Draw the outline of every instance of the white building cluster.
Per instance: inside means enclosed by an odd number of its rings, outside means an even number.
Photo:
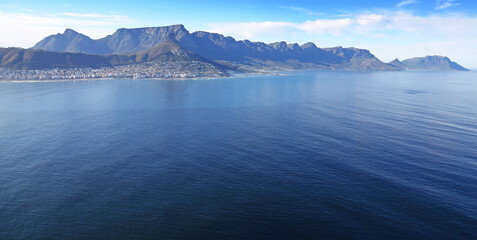
[[[228,72],[212,64],[206,62],[198,61],[168,62],[163,62],[155,61],[151,62],[110,67],[96,68],[59,68],[39,70],[18,70],[0,69],[0,80],[55,80],[78,79],[116,78],[148,78],[171,79],[203,78],[210,77],[218,77],[229,76]]]

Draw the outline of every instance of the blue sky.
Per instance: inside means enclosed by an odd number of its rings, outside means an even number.
[[[168,1],[137,0],[133,1],[97,1],[84,0],[56,1],[18,0],[14,1],[0,0],[0,47],[30,47],[45,36],[63,31],[68,27],[95,38],[100,38],[112,33],[118,28],[125,27],[163,26],[180,23],[185,25],[190,31],[205,30],[221,33],[240,39],[269,42],[282,41],[303,43],[311,41],[321,47],[341,46],[367,48],[384,61],[389,61],[397,57],[401,59],[418,56],[431,55],[446,55],[467,67],[477,69],[477,40],[477,0],[418,0],[362,1],[340,0],[330,1],[296,0],[292,1],[276,0],[252,0],[230,1],[207,0],[197,1],[184,0]]]

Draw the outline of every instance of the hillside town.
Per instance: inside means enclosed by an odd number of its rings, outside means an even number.
[[[190,61],[168,62],[153,61],[144,63],[100,68],[57,68],[38,70],[20,70],[0,69],[0,80],[63,80],[86,79],[92,79],[109,78],[113,79],[126,78],[143,79],[147,78],[168,79],[187,79],[200,78],[223,77],[230,76],[227,71],[207,62],[199,61]]]

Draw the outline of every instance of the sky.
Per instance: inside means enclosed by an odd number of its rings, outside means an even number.
[[[402,59],[430,55],[444,55],[468,68],[477,69],[477,0],[359,0],[336,0],[332,1],[312,0],[243,0],[239,1],[211,0],[176,0],[172,1],[156,0],[136,0],[132,1],[110,0],[48,0],[41,1],[35,0],[0,0],[0,47],[20,47],[27,48],[49,35],[63,32],[67,27],[96,39],[112,34],[118,28],[131,28],[183,24],[191,32],[201,30],[219,33],[241,40],[271,42],[284,41],[302,44],[310,41],[321,47],[355,47],[368,49],[381,60],[387,62],[397,58]]]

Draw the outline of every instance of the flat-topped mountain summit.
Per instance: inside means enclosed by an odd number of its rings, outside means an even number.
[[[426,56],[424,57],[420,57],[408,59],[401,61],[396,59],[389,63],[388,64],[396,67],[400,67],[405,70],[416,71],[469,71],[469,70],[456,63],[452,61],[447,57],[443,56]]]
[[[409,70],[435,70],[440,71],[444,70],[463,71],[469,71],[469,70],[452,61],[447,57],[443,56],[428,56],[424,57],[421,57],[408,59],[403,61],[403,63],[407,66]]]

